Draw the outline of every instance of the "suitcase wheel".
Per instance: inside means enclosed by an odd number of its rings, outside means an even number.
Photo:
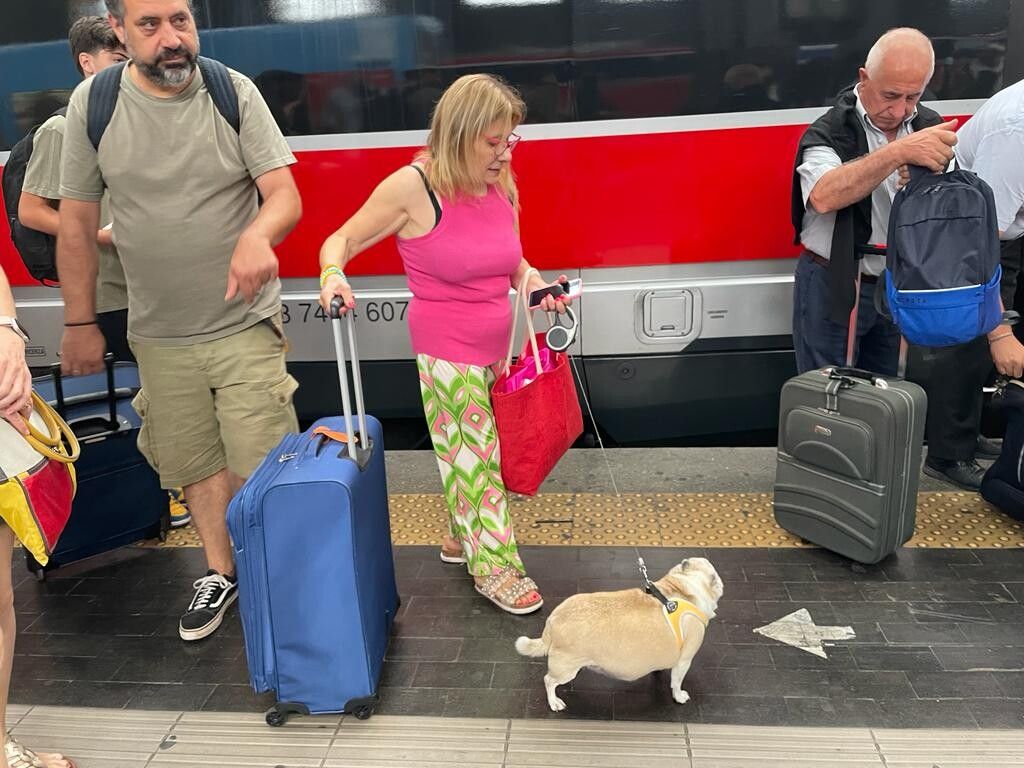
[[[351,700],[346,703],[343,711],[350,714],[359,720],[367,720],[373,713],[375,706],[378,702],[378,697],[374,694],[373,696],[355,699]]]
[[[166,543],[171,529],[171,523],[169,507],[162,515],[160,521],[160,526],[158,534],[158,540],[162,543]]]
[[[25,555],[25,559],[27,570],[33,575],[34,575],[37,581],[41,582],[46,579],[46,571],[44,567],[38,563],[34,557],[26,551]]]
[[[296,714],[309,715],[309,709],[301,704],[290,702],[278,702],[276,705],[266,712],[265,719],[268,725],[274,727],[279,727],[284,725],[291,714]]]
[[[287,714],[275,708],[273,708],[266,713],[266,720],[267,724],[273,727],[279,727],[284,725],[287,721]]]

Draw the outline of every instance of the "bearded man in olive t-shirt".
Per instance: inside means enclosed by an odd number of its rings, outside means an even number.
[[[296,162],[261,95],[247,77],[228,70],[238,100],[240,127],[237,132],[216,107],[198,66],[199,40],[189,0],[107,0],[110,23],[132,59],[120,72],[116,107],[96,149],[86,131],[91,78],[74,90],[68,110],[61,169],[61,211],[57,263],[66,308],[61,367],[71,376],[101,371],[104,341],[95,323],[96,243],[100,200],[106,190],[129,295],[128,340],[138,362],[142,387],[133,404],[143,420],[138,445],[167,488],[182,487],[207,554],[208,573],[194,582],[195,593],[178,626],[182,639],[197,640],[215,632],[238,591],[226,518],[229,499],[285,433],[298,430],[292,399],[296,384],[286,370],[277,259],[272,248],[298,223],[301,202],[288,165]]]

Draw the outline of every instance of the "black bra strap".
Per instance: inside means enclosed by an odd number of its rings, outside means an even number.
[[[412,167],[418,172],[422,179],[430,200],[435,212],[435,228],[441,219],[442,211],[440,205],[431,187],[423,170],[418,166],[414,164],[410,166]]]

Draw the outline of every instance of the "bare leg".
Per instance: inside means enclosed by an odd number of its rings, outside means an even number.
[[[184,492],[196,527],[205,549],[208,567],[225,576],[233,576],[235,571],[231,545],[226,522],[227,507],[233,495],[241,485],[242,480],[225,468],[211,477],[185,487]]]
[[[676,703],[683,704],[687,703],[690,699],[689,694],[682,689],[682,682],[692,663],[692,659],[681,660],[671,671],[671,687],[673,698]]]
[[[0,522],[0,724],[4,724],[3,731],[6,742],[6,715],[16,635],[16,618],[14,608],[12,578],[11,580],[14,536],[10,528]],[[40,759],[47,768],[68,768],[71,764],[59,754],[51,754],[37,753],[36,757]],[[0,768],[10,768],[5,754],[0,754]]]
[[[0,717],[0,721],[4,726],[4,733],[6,741],[6,709],[13,663],[13,657],[16,633],[16,620],[13,599],[13,587],[11,579],[12,558],[14,538],[13,532],[4,524],[0,523]],[[5,756],[0,754],[0,767],[9,768]]]

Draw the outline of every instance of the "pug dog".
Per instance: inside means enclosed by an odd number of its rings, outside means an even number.
[[[522,656],[548,658],[548,670],[544,680],[551,711],[563,711],[567,704],[556,695],[556,687],[571,682],[582,668],[587,667],[617,679],[631,681],[658,670],[671,669],[671,690],[674,701],[683,705],[691,698],[682,688],[682,682],[703,642],[707,623],[714,617],[724,590],[722,581],[712,564],[706,558],[688,558],[672,568],[664,577],[653,583],[666,599],[675,603],[676,610],[672,613],[654,596],[639,588],[618,591],[577,594],[558,605],[548,618],[540,638],[519,637],[514,645]]]

